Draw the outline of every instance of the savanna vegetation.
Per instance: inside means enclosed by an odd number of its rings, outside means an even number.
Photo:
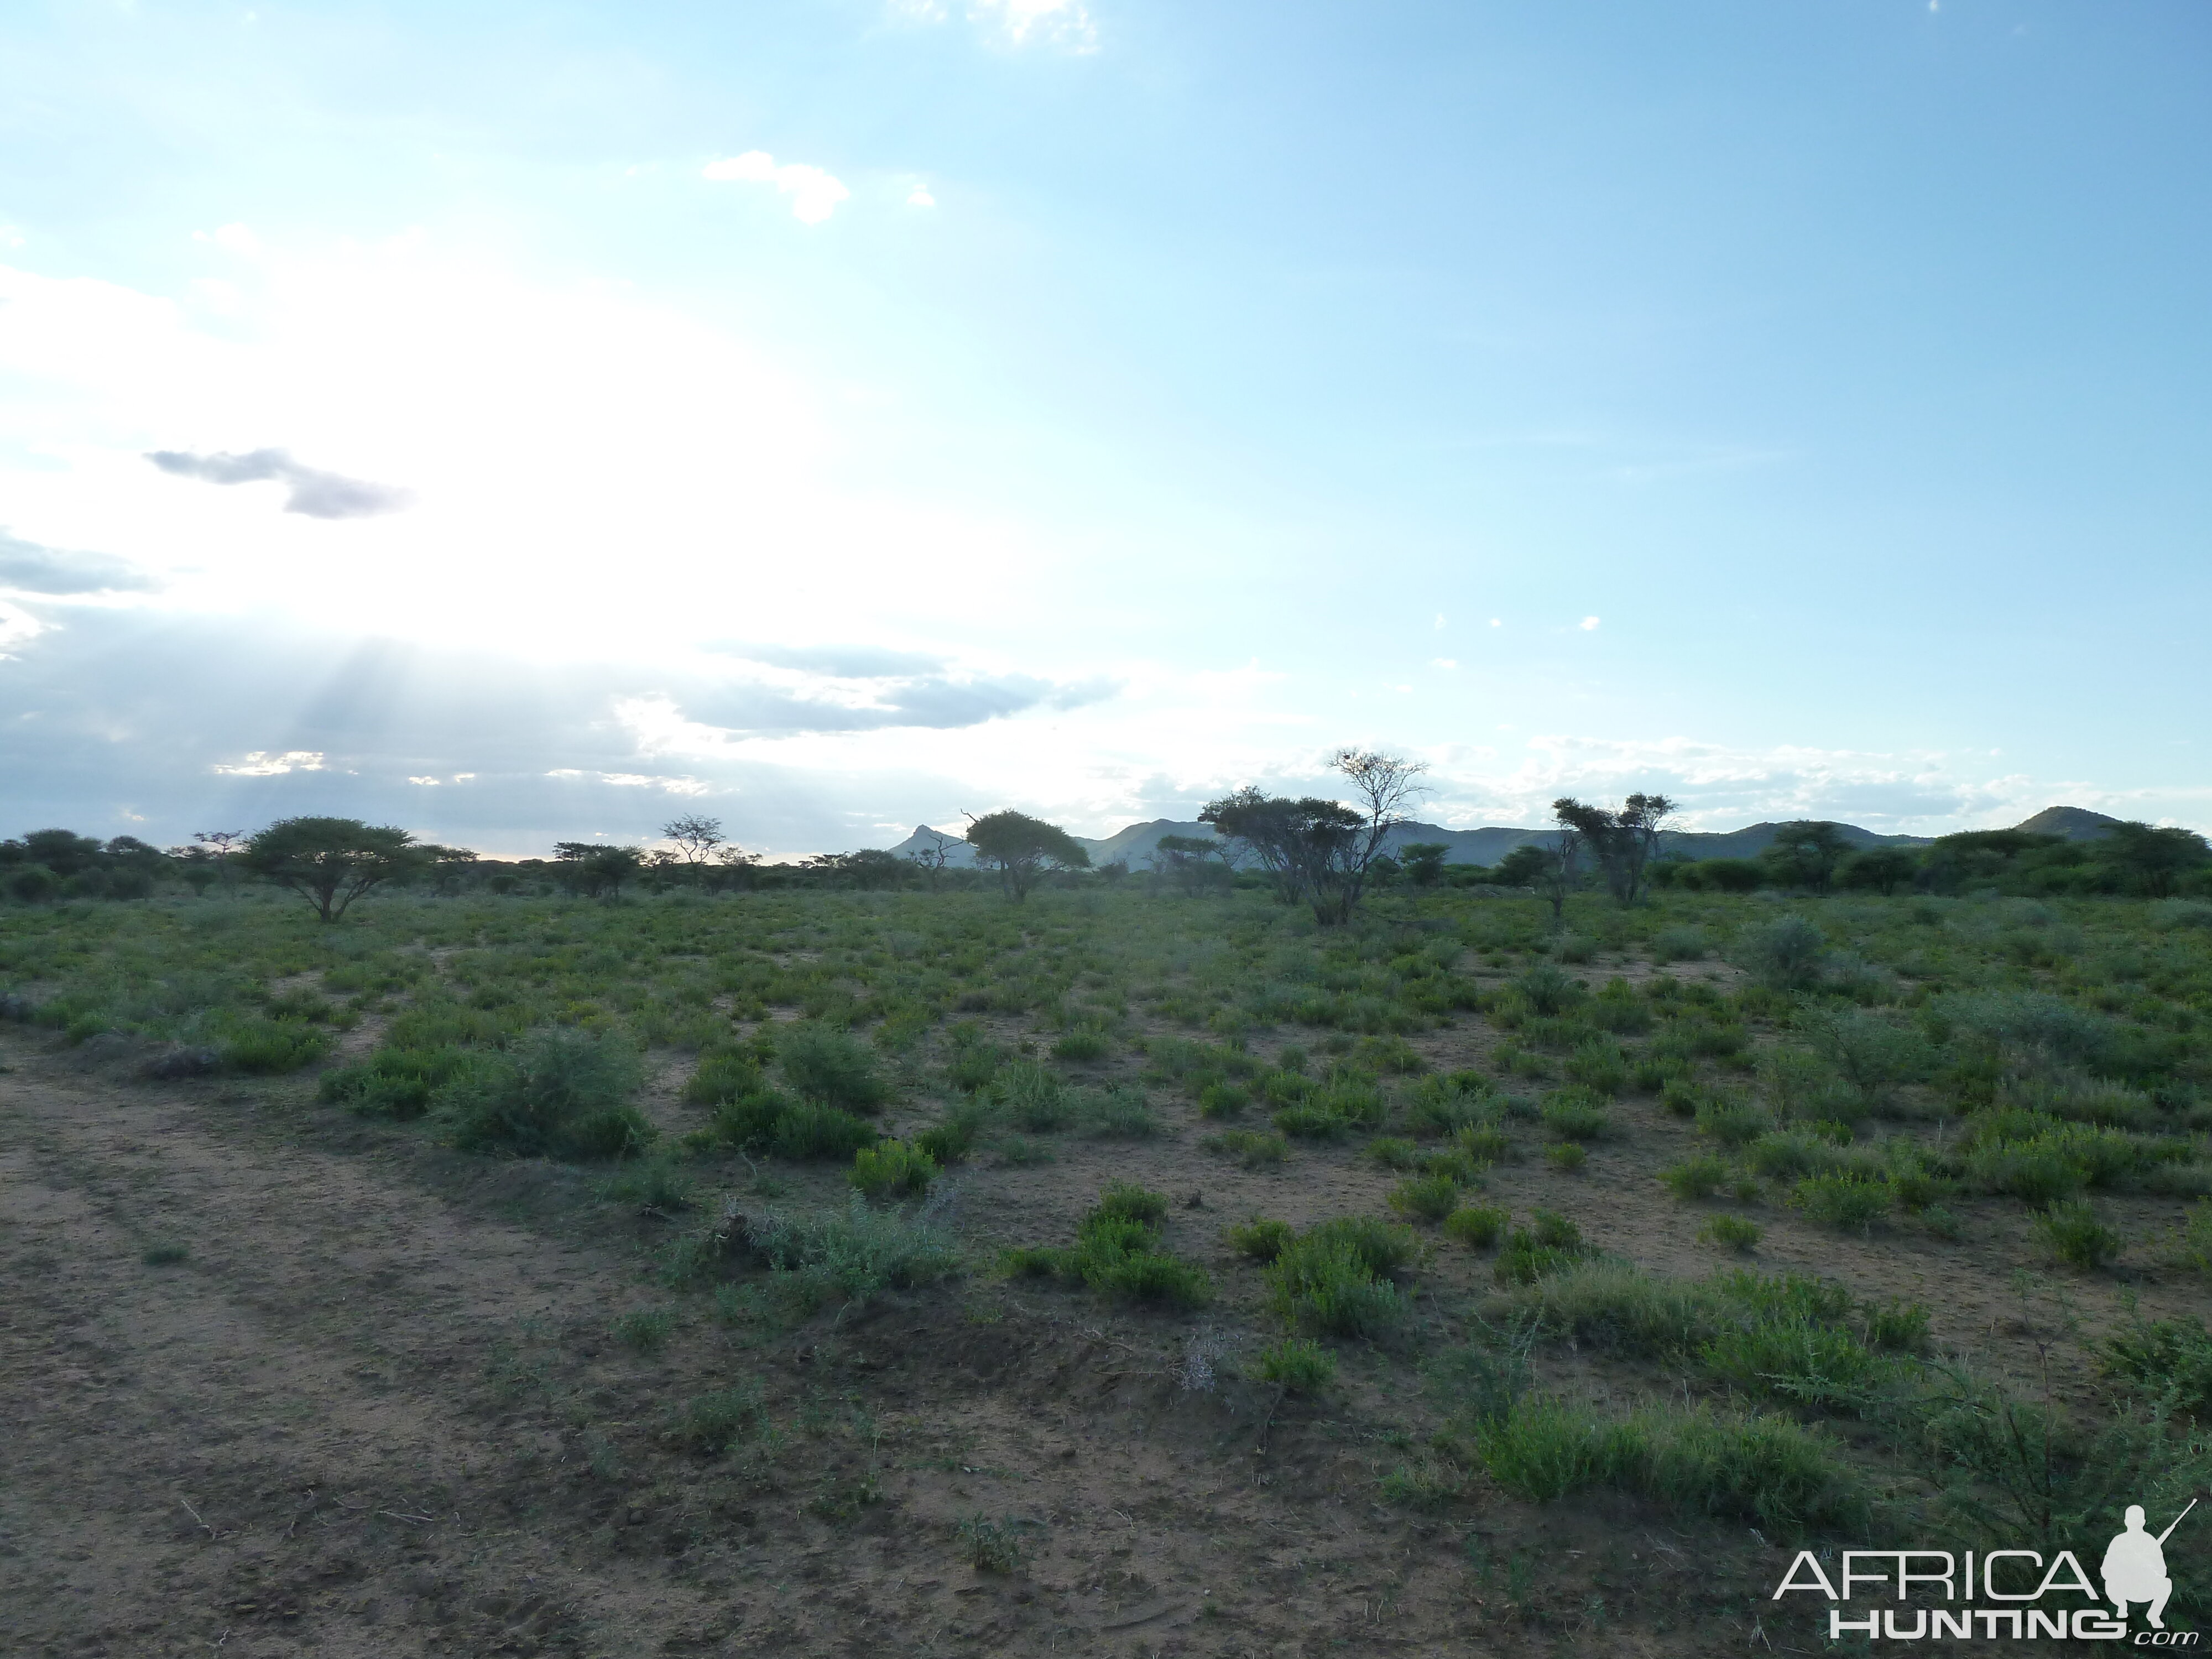
[[[723,1387],[665,1402],[668,1427],[622,1455],[728,1458],[777,1491],[775,1407],[745,1375],[748,1353],[890,1296],[950,1320],[1072,1319],[1172,1355],[1175,1388],[1262,1413],[1261,1443],[1297,1424],[1356,1455],[1369,1504],[1452,1558],[1468,1619],[1565,1634],[1613,1619],[1687,1653],[1787,1544],[2100,1549],[2118,1503],[2170,1516],[2212,1479],[2212,905],[2201,840],[2141,827],[2086,844],[2005,833],[1856,851],[1799,825],[1747,872],[1667,862],[1655,837],[1668,803],[1640,796],[1616,812],[1561,802],[1565,842],[1461,885],[1426,849],[1382,853],[1407,778],[1370,771],[1364,807],[1234,795],[1206,815],[1236,846],[1165,843],[1152,871],[1093,871],[1066,836],[1014,813],[980,821],[982,872],[866,854],[776,871],[730,855],[712,820],[690,820],[662,856],[580,845],[543,862],[505,866],[316,820],[177,854],[46,831],[7,845],[0,924],[0,1017],[42,1052],[107,1051],[155,1079],[282,1077],[316,1109],[481,1158],[596,1170],[592,1198],[635,1212],[651,1250],[624,1344],[653,1352],[689,1328],[729,1333]],[[1742,1552],[1740,1576],[1652,1590],[1650,1565],[1534,1563],[1513,1540],[1591,1501],[1678,1552]],[[976,1511],[937,1546],[987,1571],[1016,1567],[1037,1541],[1023,1514]],[[2202,1625],[2212,1577],[2180,1578],[2168,1625]],[[877,1500],[864,1482],[826,1500],[852,1513]]]

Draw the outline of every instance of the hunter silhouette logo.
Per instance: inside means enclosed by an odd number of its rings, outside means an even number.
[[[2162,1556],[2164,1542],[2198,1500],[2192,1499],[2179,1517],[2154,1539],[2145,1533],[2145,1511],[2141,1505],[2130,1505],[2124,1515],[2125,1530],[2112,1538],[2102,1562],[2101,1575],[2108,1598],[2113,1602],[2121,1619],[2126,1620],[2130,1601],[2148,1601],[2148,1621],[2154,1630],[2164,1630],[2163,1612],[2173,1589]]]
[[[1830,1607],[1827,1635],[1832,1642],[1850,1635],[1905,1641],[1940,1638],[2119,1641],[2151,1649],[2196,1649],[2203,1639],[2197,1631],[2167,1631],[2163,1615],[2175,1588],[2163,1553],[2166,1541],[2200,1500],[2193,1498],[2160,1534],[2149,1534],[2143,1505],[2128,1506],[2123,1530],[2112,1535],[2100,1562],[2101,1595],[2073,1550],[2061,1550],[2047,1559],[2040,1551],[2013,1548],[1958,1554],[1941,1550],[1845,1550],[1834,1579],[1813,1550],[1801,1550],[1772,1595],[1778,1601],[1793,1591],[1813,1593],[1838,1604],[1870,1594],[1893,1604],[1848,1617],[1843,1606]],[[2148,1627],[2130,1633],[2130,1607],[2142,1607]],[[2069,1596],[2082,1605],[2062,1604]]]

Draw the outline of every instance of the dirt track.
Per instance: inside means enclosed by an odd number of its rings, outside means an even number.
[[[0,1497],[0,1650],[10,1654],[392,1656],[501,1653],[1291,1653],[1532,1651],[1566,1633],[1493,1622],[1454,1528],[1384,1513],[1373,1504],[1376,1453],[1247,1384],[1183,1388],[1167,1328],[1089,1328],[1079,1316],[956,1287],[748,1343],[696,1313],[660,1354],[641,1357],[606,1336],[618,1313],[657,1298],[639,1272],[646,1224],[574,1203],[574,1177],[536,1168],[466,1177],[417,1144],[298,1105],[299,1085],[256,1090],[137,1082],[123,1059],[91,1071],[13,1042],[0,1084],[0,1398],[9,1428]],[[778,1430],[754,1455],[707,1461],[669,1448],[659,1431],[672,1403],[747,1376],[762,1382]],[[955,1547],[959,1518],[1014,1517],[1030,1559],[1013,1574],[978,1573]],[[1552,1541],[1620,1553],[1622,1534],[1595,1514]],[[1663,1595],[1649,1551],[1623,1574]],[[184,1244],[183,1262],[149,1266],[149,1248]]]

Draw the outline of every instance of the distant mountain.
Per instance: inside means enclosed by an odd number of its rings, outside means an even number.
[[[2063,806],[2048,807],[2014,827],[2019,831],[2060,837],[2069,840],[2093,840],[2108,834],[2110,826],[2122,821],[2085,809]]]
[[[1418,821],[1394,827],[1386,838],[1385,849],[1394,854],[1409,843],[1443,844],[1448,849],[1447,863],[1493,866],[1522,844],[1551,845],[1557,831],[1504,827],[1453,830]],[[1075,836],[1095,866],[1122,859],[1133,869],[1141,869],[1163,836],[1211,836],[1211,827],[1200,823],[1162,819],[1132,824],[1102,840]],[[1753,857],[1773,842],[1782,823],[1765,822],[1728,832],[1666,831],[1661,836],[1661,854],[1694,860]],[[2021,831],[2078,839],[2094,839],[2118,820],[2082,809],[2053,805],[2014,827]],[[932,836],[941,834],[953,843],[951,862],[955,868],[972,866],[972,852],[956,831],[935,831],[924,824],[890,851],[902,856],[928,843]],[[1928,846],[1933,837],[1883,834],[1839,823],[1836,828],[1853,848]]]

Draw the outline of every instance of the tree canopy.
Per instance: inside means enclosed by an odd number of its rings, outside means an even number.
[[[442,856],[446,849],[418,843],[410,832],[391,826],[373,826],[358,820],[325,817],[302,817],[277,821],[248,839],[240,862],[255,873],[301,895],[314,908],[323,923],[334,922],[362,895],[386,882],[404,881]]]
[[[1048,870],[1088,868],[1091,862],[1086,850],[1061,828],[1016,811],[1003,810],[972,820],[966,839],[975,849],[977,863],[998,870],[1003,889],[1017,902],[1025,899],[1039,878]]]

